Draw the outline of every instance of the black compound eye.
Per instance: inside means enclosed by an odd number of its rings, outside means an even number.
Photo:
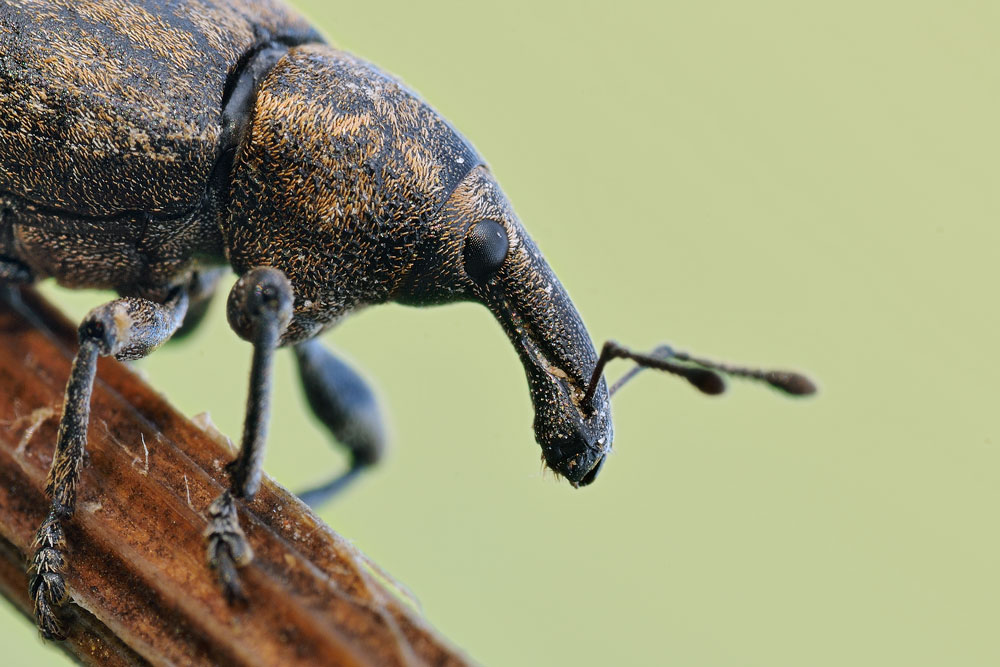
[[[500,267],[506,258],[509,246],[507,235],[502,225],[492,220],[483,220],[470,227],[465,240],[464,259],[466,273],[476,282],[486,282]]]

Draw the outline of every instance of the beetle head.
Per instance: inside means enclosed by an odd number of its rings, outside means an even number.
[[[667,349],[646,356],[606,342],[600,359],[569,297],[514,214],[509,203],[473,147],[412,91],[366,62],[323,45],[309,44],[290,49],[255,90],[251,132],[235,156],[220,227],[223,249],[232,267],[241,275],[259,266],[282,270],[294,287],[293,315],[280,341],[291,345],[315,336],[357,308],[390,300],[419,305],[465,300],[478,300],[494,313],[512,342],[526,370],[535,413],[534,430],[548,466],[577,486],[592,483],[612,445],[613,431],[603,367],[612,358],[625,358],[681,376],[706,393],[718,393],[723,386],[719,373],[761,380],[789,393],[810,393],[813,385],[797,374],[768,372],[709,362]]]
[[[570,298],[511,209],[511,205],[488,170],[481,165],[470,171],[455,189],[434,218],[418,249],[418,256],[395,298],[401,302],[421,305],[471,299],[483,303],[493,312],[515,347],[525,369],[535,412],[534,431],[547,466],[579,487],[593,482],[612,444],[613,432],[606,384],[602,378],[592,401],[585,405],[583,399],[597,359],[593,344]]]

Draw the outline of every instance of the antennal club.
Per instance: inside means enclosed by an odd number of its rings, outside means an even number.
[[[700,367],[712,369],[729,376],[755,380],[764,382],[776,389],[790,395],[799,396],[810,395],[816,392],[816,386],[809,378],[796,372],[755,369],[735,366],[694,357],[682,352],[673,352],[673,357],[680,361],[688,362]]]
[[[749,368],[714,362],[677,351],[667,345],[661,345],[648,354],[635,352],[610,339],[604,345],[583,399],[583,404],[593,411],[593,398],[604,368],[608,362],[614,359],[627,359],[637,362],[635,366],[610,387],[608,395],[613,395],[645,368],[652,368],[665,371],[684,378],[703,394],[716,395],[725,392],[725,385],[721,375],[744,378],[764,382],[772,387],[790,395],[801,396],[815,393],[816,387],[808,378],[801,374],[787,371],[772,371]]]

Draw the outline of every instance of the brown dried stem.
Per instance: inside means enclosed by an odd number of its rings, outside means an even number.
[[[183,417],[122,363],[101,359],[95,386],[88,443],[89,459],[83,473],[76,516],[65,525],[70,548],[68,573],[70,637],[62,647],[86,664],[114,664],[355,665],[463,665],[468,659],[437,635],[422,618],[383,583],[387,578],[350,544],[327,527],[298,500],[267,477],[254,501],[239,508],[240,519],[256,557],[241,573],[250,601],[237,607],[227,604],[206,564],[203,540],[207,507],[227,482],[223,467],[234,455],[226,438]],[[43,487],[53,452],[64,387],[75,345],[75,328],[32,290],[0,292],[0,592],[26,613],[30,610],[26,592],[25,555],[47,508]]]

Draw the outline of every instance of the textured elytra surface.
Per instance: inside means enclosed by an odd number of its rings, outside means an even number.
[[[321,39],[303,20],[277,1],[247,3],[192,0],[168,4],[117,0],[5,0],[0,5],[0,135],[0,254],[20,258],[39,276],[53,276],[67,286],[108,288],[162,298],[164,288],[186,270],[193,255],[219,255],[214,204],[206,195],[209,178],[219,157],[223,101],[227,80],[252,48],[275,38],[293,43]]]
[[[110,217],[129,210],[169,216],[190,209],[200,197],[216,156],[225,79],[248,50],[270,36],[320,39],[303,20],[278,2],[204,2],[197,0],[169,3],[112,0],[5,0],[0,5],[0,149],[0,189],[36,204],[83,216]]]

